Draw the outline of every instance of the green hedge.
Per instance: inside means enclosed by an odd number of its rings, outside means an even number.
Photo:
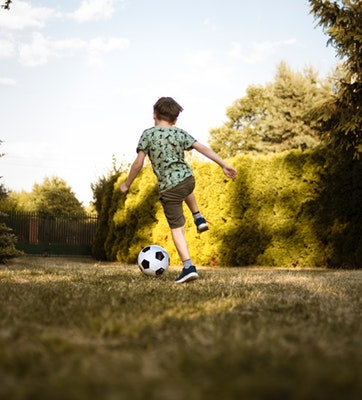
[[[226,180],[219,166],[210,162],[196,161],[192,163],[197,183],[195,193],[201,210],[210,224],[210,230],[198,236],[189,210],[184,206],[187,218],[186,233],[192,258],[197,265],[242,266],[254,265],[288,267],[292,266],[309,267],[327,266],[336,267],[362,267],[362,246],[361,231],[362,213],[360,209],[362,204],[361,161],[341,159],[325,148],[306,152],[292,151],[261,156],[242,155],[228,161],[239,170],[236,181]],[[119,193],[119,185],[126,178],[123,174],[113,185],[113,197],[108,209],[107,223],[100,224],[108,229],[107,234],[98,235],[105,240],[103,246],[107,259],[135,263],[139,252],[146,245],[156,243],[166,248],[170,255],[172,264],[180,265],[180,261],[173,245],[171,235],[158,198],[156,180],[150,167],[146,167],[135,181],[127,197]]]

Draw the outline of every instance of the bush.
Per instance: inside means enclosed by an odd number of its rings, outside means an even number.
[[[362,160],[354,159],[347,154],[337,154],[331,151],[326,159],[325,167],[326,173],[324,174],[320,184],[321,188],[321,192],[317,203],[312,204],[312,209],[318,209],[318,216],[314,221],[314,228],[325,249],[326,262],[328,266],[336,268],[362,268],[362,182],[361,178],[362,174]]]
[[[12,229],[8,227],[3,223],[0,223],[0,264],[4,263],[6,260],[17,257],[23,254],[21,251],[17,250],[15,246],[17,239],[15,235],[11,233]]]
[[[110,230],[110,225],[112,225],[113,216],[115,211],[115,207],[117,207],[117,203],[113,199],[116,192],[114,188],[114,185],[118,178],[119,174],[109,175],[109,176],[100,178],[97,183],[93,184],[92,186],[94,201],[94,205],[98,215],[98,223],[96,232],[92,247],[92,254],[96,259],[103,260],[109,260],[110,258],[105,247],[106,242],[110,240],[108,236],[112,233]]]
[[[210,230],[198,236],[189,210],[185,206],[186,224],[185,229],[193,262],[199,265],[238,266],[261,265],[288,267],[317,267],[321,266],[361,268],[362,242],[361,236],[362,213],[360,206],[362,202],[361,160],[343,160],[324,147],[303,152],[296,150],[260,156],[242,155],[228,161],[238,169],[238,177],[234,182],[226,179],[218,165],[210,162],[194,161],[192,165],[196,179],[195,193],[201,210],[210,224]],[[135,263],[140,249],[149,244],[160,244],[170,253],[171,263],[180,263],[162,208],[158,201],[157,182],[150,167],[145,167],[126,196],[120,194],[119,185],[125,179],[125,175],[114,177],[104,191],[102,200],[106,204],[102,207],[96,248],[101,248],[105,259]]]
[[[153,229],[159,220],[156,216],[158,208],[159,208],[157,182],[150,167],[144,169],[127,195],[119,194],[117,201],[118,206],[113,218],[113,224],[111,229],[116,239],[109,244],[109,253],[112,259],[122,260],[128,263],[135,263],[139,252],[145,246],[154,242],[153,235]],[[124,175],[116,184],[116,189],[120,194],[119,189],[120,183],[125,179]]]

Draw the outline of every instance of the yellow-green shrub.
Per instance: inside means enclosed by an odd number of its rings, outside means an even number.
[[[359,267],[362,251],[361,227],[362,214],[359,207],[362,203],[361,162],[340,160],[324,148],[305,152],[295,151],[258,156],[242,155],[228,161],[238,169],[238,178],[234,182],[225,178],[219,166],[210,162],[192,161],[196,182],[195,193],[200,209],[210,224],[210,230],[198,235],[190,212],[185,205],[186,224],[185,228],[192,259],[196,265],[238,266],[257,265],[280,266],[307,266],[312,267],[325,265],[340,266],[346,264]],[[122,175],[114,185],[114,193],[109,214],[108,231],[105,247],[108,259],[135,263],[139,252],[144,246],[154,243],[165,247],[171,257],[171,264],[180,264],[162,208],[158,200],[157,183],[150,166],[146,167],[135,181],[128,196],[120,195],[119,186],[126,176]]]

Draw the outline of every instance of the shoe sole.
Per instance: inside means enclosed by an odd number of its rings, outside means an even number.
[[[199,275],[195,272],[191,272],[191,273],[187,275],[179,280],[176,280],[175,283],[184,283],[193,281],[198,279],[199,277]]]
[[[200,224],[197,228],[198,232],[201,233],[207,231],[209,228],[207,224]]]

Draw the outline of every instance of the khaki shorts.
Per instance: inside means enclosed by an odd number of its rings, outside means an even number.
[[[190,176],[182,182],[173,188],[172,188],[161,193],[159,199],[163,207],[166,218],[171,229],[178,228],[184,226],[186,221],[183,211],[183,203],[188,195],[192,193],[195,187],[195,180],[193,176]]]

